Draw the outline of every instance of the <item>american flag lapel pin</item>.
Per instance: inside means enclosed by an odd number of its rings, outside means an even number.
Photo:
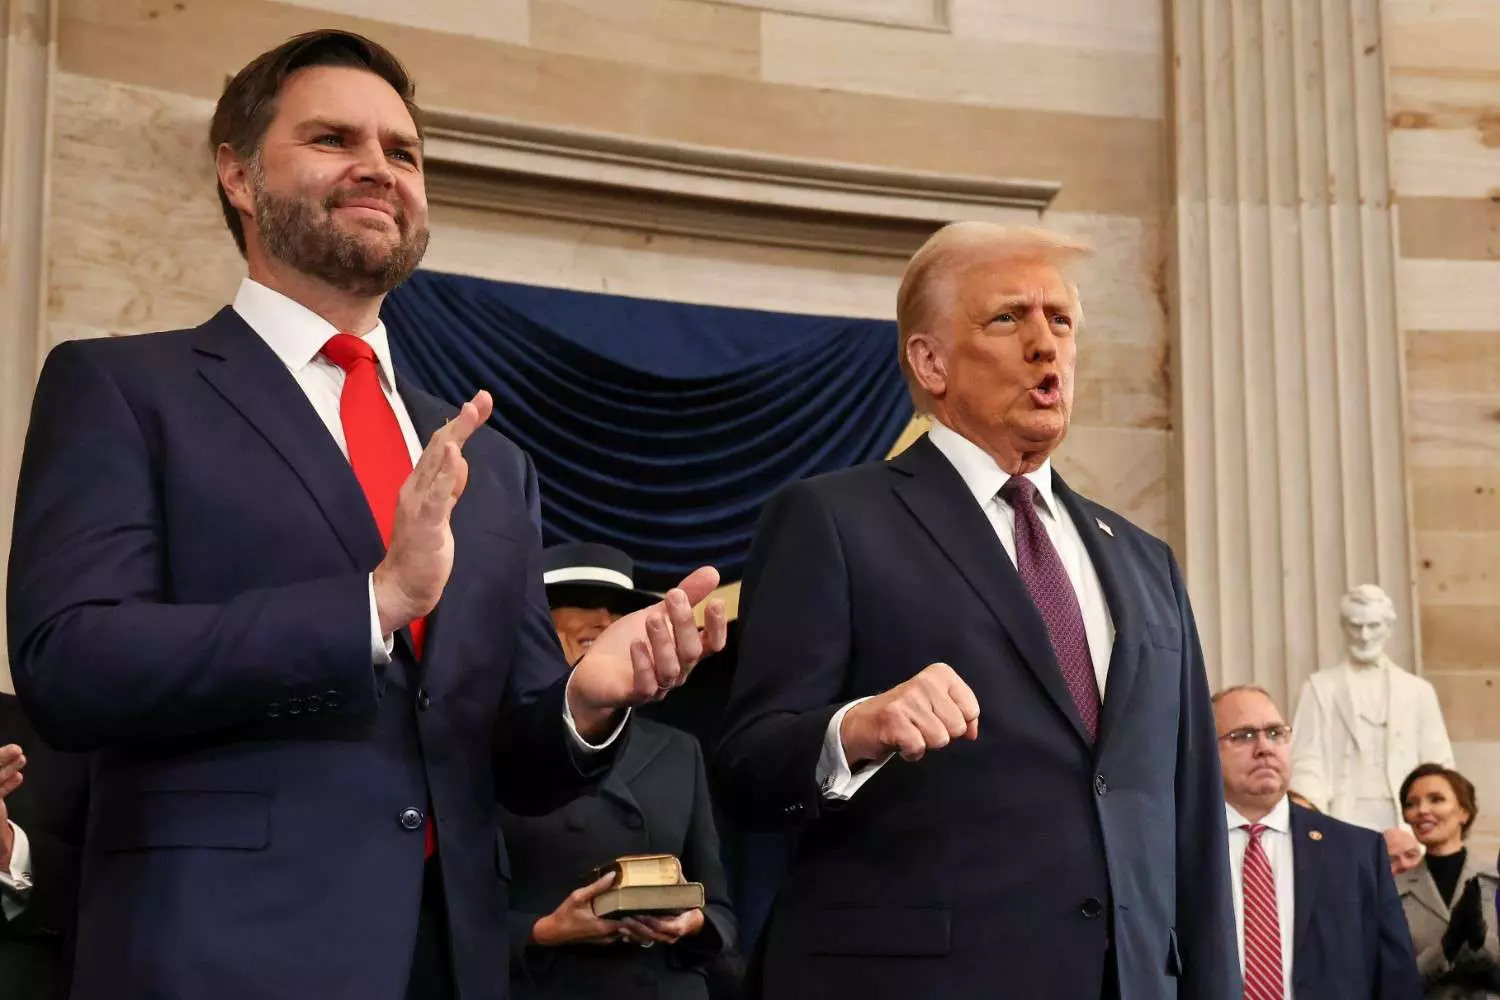
[[[1109,524],[1099,518],[1096,518],[1096,523],[1103,532],[1113,538],[1114,533]]]

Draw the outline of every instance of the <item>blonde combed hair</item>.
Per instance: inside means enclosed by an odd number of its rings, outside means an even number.
[[[908,340],[942,312],[944,281],[960,264],[981,256],[1001,261],[1050,264],[1062,272],[1093,253],[1089,246],[1060,234],[1036,227],[1004,226],[991,222],[967,221],[947,224],[931,236],[908,262],[897,296],[898,360],[918,412],[926,412],[928,397],[911,370],[906,351]],[[1076,286],[1069,284],[1075,307],[1075,325],[1081,329],[1083,319],[1081,302]]]

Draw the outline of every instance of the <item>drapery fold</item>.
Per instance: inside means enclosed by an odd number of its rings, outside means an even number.
[[[782,484],[884,456],[911,418],[912,408],[896,362],[894,323],[696,305],[527,286],[421,270],[387,298],[383,312],[398,370],[423,389],[456,404],[483,387],[496,396],[493,424],[532,456],[540,474],[545,541],[598,541],[623,549],[637,561],[637,585],[663,590],[699,564],[717,565],[726,581],[738,580],[760,508]]]

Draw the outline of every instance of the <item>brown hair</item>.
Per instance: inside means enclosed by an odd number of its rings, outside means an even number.
[[[897,295],[898,360],[918,413],[928,410],[927,396],[912,371],[906,349],[908,340],[934,320],[946,290],[939,287],[958,266],[984,253],[1008,261],[1048,263],[1061,270],[1092,254],[1089,247],[1059,234],[1032,227],[1010,227],[988,222],[969,221],[949,223],[934,233],[911,258],[904,273]],[[1081,330],[1083,315],[1076,286],[1069,285],[1077,315],[1074,322]]]
[[[287,79],[299,70],[315,66],[335,66],[362,69],[379,76],[399,94],[421,133],[420,113],[414,101],[415,84],[398,58],[379,44],[354,33],[328,29],[300,34],[255,58],[232,78],[218,101],[209,130],[210,149],[215,152],[226,143],[242,160],[255,158],[278,107],[278,98]],[[217,187],[223,215],[243,257],[246,251],[246,241],[240,216],[220,182]]]
[[[1408,796],[1412,787],[1418,780],[1428,777],[1442,777],[1447,781],[1458,804],[1468,813],[1468,820],[1461,826],[1461,832],[1466,838],[1471,827],[1478,817],[1477,796],[1474,784],[1457,771],[1436,763],[1425,763],[1414,769],[1404,780],[1399,791],[1401,808],[1404,816]]]

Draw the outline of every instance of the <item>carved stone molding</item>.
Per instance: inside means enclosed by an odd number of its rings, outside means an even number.
[[[428,194],[434,202],[713,239],[881,255],[906,256],[936,228],[954,219],[1035,220],[1060,190],[1057,182],[950,175],[808,160],[524,123],[448,112],[428,112],[425,117]]]
[[[57,0],[0,0],[0,147],[0,553],[8,553],[16,479],[43,342],[47,250],[45,232],[51,128],[52,84],[56,64]],[[0,688],[11,690],[5,665],[4,615],[0,613]],[[4,578],[0,576],[0,603],[3,607]]]
[[[1338,598],[1351,585],[1372,581],[1386,588],[1401,616],[1389,651],[1403,665],[1419,669],[1404,438],[1403,357],[1397,323],[1379,0],[1172,0],[1175,117],[1174,394],[1182,556],[1212,679],[1219,684],[1253,682],[1267,687],[1289,713],[1305,674],[1342,656]]]

